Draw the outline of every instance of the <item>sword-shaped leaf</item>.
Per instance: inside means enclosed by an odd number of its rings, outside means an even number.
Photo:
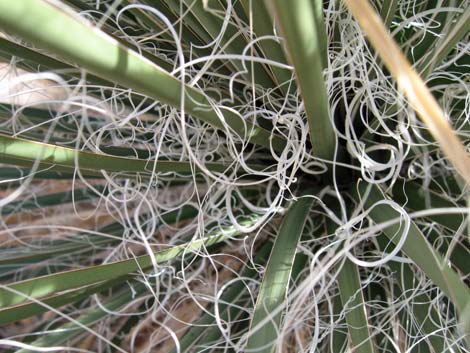
[[[250,334],[247,344],[247,350],[267,353],[272,351],[277,334],[277,330],[281,322],[281,316],[282,312],[278,311],[274,314],[272,312],[285,304],[287,292],[294,262],[297,246],[301,238],[304,226],[313,202],[313,198],[300,198],[290,207],[284,219],[274,243],[266,269],[257,300],[251,323]]]

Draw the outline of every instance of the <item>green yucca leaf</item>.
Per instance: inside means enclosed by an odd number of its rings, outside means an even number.
[[[115,235],[114,236],[122,235],[125,229],[124,225],[119,222],[114,222],[97,230],[95,234],[91,235],[83,234],[77,234],[74,238],[73,244],[67,239],[54,240],[48,243],[47,249],[41,250],[36,250],[32,251],[30,247],[15,247],[4,250],[4,255],[0,260],[0,266],[15,266],[28,263],[36,263],[42,260],[61,254],[70,254],[74,251],[82,251],[85,249],[92,249],[97,247],[110,245],[120,240],[116,237],[105,237],[101,234]],[[158,216],[160,219],[159,225],[163,225],[172,224],[197,217],[198,210],[191,206],[185,206],[181,208]],[[40,238],[37,242],[31,242],[31,245],[44,248],[41,244]]]
[[[441,33],[445,31],[446,23],[451,23],[453,19],[454,15],[452,12],[444,11],[438,11],[429,16],[433,19],[434,24],[432,32],[428,31],[425,31],[422,37],[417,40],[413,38],[413,32],[411,32],[409,36],[405,35],[404,37],[405,43],[401,46],[404,51],[407,51],[409,61],[416,64],[424,57],[430,54],[431,50],[434,46]],[[427,2],[426,10],[435,10],[437,3],[433,0]],[[452,0],[443,0],[440,5],[444,7],[452,6]]]
[[[208,48],[206,44],[212,41],[211,36],[206,31],[194,15],[178,2],[174,1],[152,0],[142,0],[142,4],[149,6],[168,18],[171,23],[177,23],[182,22],[182,26],[178,26],[178,31],[181,39],[180,43],[184,49],[193,53],[197,57],[205,57],[210,56],[212,48]],[[165,24],[159,20],[157,16],[146,9],[136,8],[130,8],[128,11],[136,12],[138,17],[143,19],[155,33],[158,33],[158,38],[164,39],[164,43],[168,42],[168,51],[175,51],[174,39],[169,32]],[[209,72],[216,68],[217,73],[230,78],[234,69],[228,61],[214,60]],[[206,91],[208,95],[217,99],[223,98],[232,99],[237,97],[231,97],[227,89],[224,88],[216,90],[219,97],[212,95],[212,91]],[[188,61],[195,58],[185,53],[185,57]],[[134,3],[128,0],[122,0],[126,4],[131,5]],[[193,65],[199,70],[204,63]],[[186,15],[182,18],[179,17],[181,10]],[[159,40],[160,44],[163,41]]]
[[[23,303],[18,305],[0,308],[0,324],[5,324],[17,321],[49,311],[49,307],[56,308],[85,299],[96,293],[102,292],[110,288],[116,284],[124,282],[127,277],[123,277],[89,286],[75,290],[68,291],[62,294],[54,295],[42,299],[40,303],[32,302]]]
[[[226,293],[227,297],[221,296],[219,307],[219,312],[222,322],[228,325],[230,322],[237,321],[239,326],[234,330],[241,331],[246,325],[247,319],[241,319],[244,309],[242,308],[251,308],[252,302],[251,298],[247,299],[246,298],[236,299],[246,292],[247,287],[240,282],[236,282]],[[220,340],[221,333],[220,328],[214,321],[214,317],[212,316],[211,326],[206,329],[203,336],[198,343],[198,347],[206,347],[211,345]],[[291,280],[294,281],[298,279],[299,275],[305,267],[305,264],[308,258],[306,255],[300,253],[296,254],[291,273]],[[259,261],[266,262],[272,247],[272,242],[264,243],[262,248],[257,252],[253,263],[259,263]],[[255,278],[255,271],[249,268],[241,274],[241,278]],[[181,352],[185,351],[181,345]],[[227,300],[233,298],[235,300]],[[185,336],[182,341],[186,338]]]
[[[398,0],[384,0],[382,4],[382,6],[380,10],[380,14],[386,26],[389,27],[395,15],[398,4]]]
[[[40,161],[39,168],[50,168],[57,171],[64,172],[73,172],[77,167],[84,175],[99,176],[101,170],[113,172],[150,173],[155,165],[155,170],[163,172],[192,173],[191,163],[185,162],[157,161],[157,162],[146,160],[127,158],[76,150],[71,148],[48,144],[0,134],[0,162],[26,167],[32,167],[37,159]],[[206,167],[214,171],[222,172],[226,169],[222,164],[214,163],[207,163]]]
[[[174,20],[179,18],[180,10],[187,11],[186,16],[182,20],[185,25],[186,30],[192,33],[192,35],[198,39],[194,42],[190,39],[195,39],[191,37],[183,37],[188,41],[195,44],[202,45],[209,43],[213,40],[211,36],[204,27],[204,25],[199,21],[197,19],[192,11],[188,11],[184,3],[182,4],[174,1],[158,0],[145,0],[146,3],[169,17],[169,18]],[[210,53],[206,48],[199,48],[199,53],[206,55]]]
[[[426,344],[436,352],[440,352],[444,351],[445,342],[441,334],[435,331],[439,329],[437,324],[439,317],[437,310],[434,306],[429,304],[431,298],[424,293],[415,294],[414,273],[408,264],[399,264],[396,262],[391,262],[389,265],[396,275],[398,277],[396,282],[399,287],[400,292],[405,294],[411,302],[410,305],[411,306],[413,315],[411,315],[417,323],[423,335],[428,335],[427,339],[420,346]],[[408,312],[404,313],[409,315]],[[384,248],[386,248],[386,243]]]
[[[459,206],[441,196],[436,192],[432,190],[423,190],[421,186],[415,182],[410,181],[405,183],[397,183],[393,189],[394,200],[403,204],[408,208],[415,211],[426,210],[429,206],[432,208],[451,208]],[[427,216],[432,220],[454,231],[458,230],[464,220],[464,214],[460,215],[459,214],[450,216],[448,215],[443,215],[435,214]],[[426,205],[428,201],[430,205]]]
[[[50,139],[55,143],[70,144],[70,140],[74,138],[79,132],[79,127],[73,119],[83,119],[83,113],[81,108],[72,109],[66,113],[60,112],[55,109],[46,109],[27,107],[23,106],[19,107],[11,104],[0,104],[0,119],[7,121],[11,120],[20,121],[28,124],[34,124],[34,127],[28,128],[27,131],[22,131],[19,137],[35,140],[41,142],[44,138],[44,132],[48,130],[51,125],[55,123],[54,130]],[[99,148],[106,152],[110,150],[109,154],[137,156],[144,158],[140,156],[146,153],[148,156],[148,151],[144,151],[133,148],[122,147],[117,147],[105,145]],[[99,114],[92,111],[87,111],[87,125],[91,127],[97,127],[104,122]],[[6,128],[0,129],[0,133],[10,135],[14,133],[11,129]],[[148,114],[147,116],[151,121],[159,119],[158,115]],[[147,134],[143,134],[142,138],[149,140],[153,140],[153,135]],[[106,134],[102,136],[102,141],[108,142],[109,138]],[[121,136],[130,137],[130,135],[124,131]],[[122,154],[125,150],[127,154]]]
[[[0,306],[14,305],[26,301],[29,297],[34,298],[38,298],[65,290],[72,289],[123,276],[139,270],[139,269],[146,270],[152,267],[152,259],[148,254],[134,258],[101,265],[86,267],[81,269],[62,272],[9,284],[8,287],[23,294],[17,294],[5,288],[0,290]],[[231,237],[240,234],[236,228],[231,226],[214,233],[214,234],[179,245],[171,246],[167,249],[158,251],[154,254],[157,263],[162,263],[173,259],[184,253],[190,253],[199,250],[201,246],[210,246],[224,241]],[[256,217],[243,221],[244,225],[251,224],[255,221]]]
[[[296,252],[297,246],[300,240],[306,220],[313,202],[313,198],[300,198],[291,205],[284,219],[274,243],[262,282],[258,296],[250,327],[250,334],[247,344],[246,349],[261,352],[271,352],[277,335],[277,328],[281,322],[281,311],[273,315],[274,310],[285,304],[288,286],[290,280]]]
[[[123,39],[118,36],[113,35],[112,32],[116,29],[110,23],[109,25],[107,20],[103,22],[101,17],[96,11],[90,10],[86,4],[75,2],[74,5],[81,10],[85,11],[89,14],[93,14],[97,17],[96,20],[100,21],[101,26],[100,28],[110,36],[131,50],[138,51],[142,56],[151,61],[160,67],[169,72],[173,69],[173,64],[168,60],[162,56],[154,55],[147,51],[142,49],[135,43],[131,41]],[[135,15],[137,13],[130,8],[127,12],[121,13],[120,20],[124,17],[128,25],[134,25],[136,28],[137,22],[133,21],[126,15],[129,14]],[[171,35],[167,34],[167,39],[172,40]],[[137,31],[142,34],[146,33],[141,29]],[[123,0],[123,4],[126,2]]]
[[[196,20],[210,36],[210,42],[216,39],[220,32],[223,25],[223,20],[217,16],[213,15],[210,10],[220,10],[224,9],[219,1],[211,1],[207,3],[196,0],[181,0],[194,16]],[[247,82],[251,82],[251,76],[254,75],[255,79],[255,83],[267,88],[274,88],[273,83],[264,66],[257,63],[251,64],[247,63],[245,68],[242,62],[238,60],[230,60],[231,65],[235,68],[237,72],[245,72],[244,76]],[[226,44],[223,51],[227,54],[235,54],[242,55],[245,48],[246,44],[245,39],[239,34],[233,25],[229,23],[225,30],[222,42]]]
[[[215,309],[213,306],[210,311],[204,313],[189,329],[182,338],[179,343],[180,352],[186,352],[192,347],[197,344],[201,346],[212,341],[220,335],[219,328],[215,321]],[[246,283],[242,280],[235,283],[220,296],[218,311],[222,322],[237,316],[239,309],[237,305],[244,306],[239,302],[239,297],[243,295],[246,290]],[[267,241],[257,252],[253,262],[256,264],[262,264],[266,262],[272,247],[272,242]],[[255,269],[247,266],[241,273],[241,278],[255,278],[257,273]],[[169,353],[176,353],[176,347]]]
[[[457,8],[463,5],[454,0],[442,0],[439,5],[434,1],[428,1],[425,11],[432,11],[429,16],[429,21],[433,22],[433,31],[424,31],[422,38],[416,38],[411,31],[410,35],[405,36],[409,60],[415,64],[418,72],[425,77],[433,70],[436,64],[440,64],[445,57],[466,34],[469,27],[462,19],[468,21],[470,17],[463,15],[458,24],[456,18],[459,17],[460,11],[464,11],[465,5],[463,10]],[[445,56],[439,55],[445,53]],[[467,31],[464,30],[467,26]],[[430,63],[432,67],[428,66]]]
[[[318,44],[320,56],[322,60],[322,68],[325,69],[328,67],[328,35],[326,29],[326,24],[324,18],[323,10],[324,2],[320,0],[311,0],[313,11],[313,15],[315,19],[314,21],[316,26],[316,33],[318,40]]]
[[[406,208],[412,211],[421,211],[426,210],[429,206],[433,209],[440,208],[452,208],[458,206],[431,190],[424,191],[419,185],[413,182],[397,183],[393,189],[394,200],[402,204],[406,205]],[[461,240],[452,245],[451,252],[449,256],[451,263],[459,269],[465,274],[470,272],[470,265],[468,261],[468,255],[470,251],[468,240],[466,233],[467,228],[462,228],[463,233]],[[433,214],[426,217],[429,220],[445,227],[454,232],[459,232],[459,230],[465,222],[465,214]],[[449,249],[449,244],[450,240],[443,241],[439,249],[440,253],[446,253]],[[436,239],[443,237],[435,231],[430,231],[427,239],[432,242]]]
[[[318,28],[323,24],[319,23],[320,17],[311,0],[290,1],[286,0],[276,0],[271,2],[266,0],[267,6],[272,6],[282,32],[286,41],[287,56],[294,67],[298,84],[308,118],[310,130],[310,136],[315,156],[329,160],[333,158],[335,146],[335,136],[330,117],[328,97],[323,77],[324,53],[326,46],[327,38],[319,35]]]
[[[452,20],[448,21],[444,21],[451,29],[443,36],[437,40],[436,47],[432,53],[428,55],[426,59],[421,63],[419,65],[419,71],[425,78],[433,71],[436,66],[440,64],[455,47],[457,43],[461,41],[470,31],[470,7],[467,6],[463,11],[464,11],[459,17],[456,23]]]
[[[74,15],[68,7],[46,1],[26,0],[19,2],[13,2],[6,0],[0,0],[0,28],[17,34],[39,46],[48,49],[67,60],[76,64],[101,78],[112,81],[174,107],[181,107],[182,85],[179,79],[172,76],[163,69],[124,46],[103,32],[93,27],[87,22]],[[284,139],[278,136],[270,137],[270,132],[243,120],[240,116],[232,111],[224,110],[223,115],[225,120],[236,133],[243,138],[248,137],[251,142],[267,147],[273,146],[277,151],[281,151],[285,144]],[[224,128],[219,116],[212,108],[210,102],[206,96],[196,89],[188,86],[185,89],[185,108],[187,112],[219,129]],[[62,32],[61,28],[68,28]]]
[[[56,170],[42,170],[34,171],[34,174],[31,169],[9,167],[1,165],[3,166],[0,169],[0,177],[3,180],[10,180],[10,183],[0,184],[0,187],[5,185],[10,186],[15,185],[18,179],[33,175],[35,179],[39,180],[42,179],[73,179],[74,174],[69,172],[60,172]],[[97,175],[88,177],[92,177],[99,178],[100,176]]]
[[[348,340],[347,332],[346,328],[344,331],[337,328],[332,332],[329,338],[328,351],[330,353],[343,352]],[[334,319],[337,321],[340,316],[343,309],[343,306],[340,295],[336,295],[333,299],[332,302]]]
[[[25,60],[30,66],[19,63],[19,66],[28,71],[32,65],[39,64],[39,66],[43,71],[52,70],[56,70],[65,72],[70,75],[79,78],[80,74],[79,70],[73,66],[58,60],[22,45],[15,43],[4,38],[0,38],[0,51],[6,54]],[[87,79],[94,84],[108,86],[114,86],[111,82],[102,79],[94,75],[88,75]]]
[[[140,283],[132,284],[132,288],[125,288],[121,290],[112,297],[103,303],[104,310],[100,307],[90,309],[82,313],[75,321],[79,323],[72,322],[66,323],[47,335],[44,335],[31,343],[32,346],[37,347],[47,347],[59,345],[67,340],[76,336],[80,333],[85,330],[86,327],[90,327],[98,322],[107,316],[109,311],[116,311],[123,307],[131,301],[134,295],[138,295],[144,292],[145,288],[144,284]],[[19,353],[29,353],[29,350],[24,349],[17,352]],[[109,345],[122,352],[123,350],[112,344]]]
[[[375,351],[371,338],[366,310],[359,273],[357,266],[346,258],[338,273],[337,279],[340,293],[341,301],[344,309],[346,309],[346,320],[348,327],[350,345],[355,353],[374,353]]]
[[[81,11],[86,11],[91,13],[91,15],[94,15],[96,12],[96,8],[93,7],[88,5],[87,3],[81,0],[63,0],[63,2],[67,3],[72,6]],[[103,6],[102,8],[101,6],[101,10],[104,10]]]
[[[0,214],[3,216],[17,212],[24,212],[28,210],[65,204],[72,202],[79,202],[85,200],[89,200],[98,197],[96,193],[87,188],[82,188],[69,191],[48,194],[36,196],[30,198],[12,202],[0,208]],[[94,186],[97,192],[102,193],[102,195],[106,195],[106,187],[99,185]]]
[[[29,248],[22,249],[14,248],[9,251],[10,255],[6,252],[5,256],[0,259],[0,266],[5,266],[9,268],[23,266],[26,264],[33,264],[48,259],[58,259],[62,255],[70,256],[77,252],[83,252],[92,249],[90,243],[82,242],[77,243],[73,243],[61,244],[53,246],[54,245],[49,246],[47,250],[40,250],[33,251]],[[103,239],[97,240],[92,243],[94,247],[104,246],[113,242],[114,239],[105,238]]]
[[[411,220],[409,232],[406,235],[406,239],[403,245],[402,250],[433,282],[437,286],[445,293],[454,304],[460,314],[464,314],[470,304],[470,290],[460,277],[450,266],[446,264],[442,256],[432,248],[416,225]],[[369,214],[372,219],[377,223],[382,223],[395,219],[400,216],[392,207],[388,205],[381,204],[374,207]],[[373,185],[365,200],[365,207],[370,207],[376,203],[384,200],[383,196],[378,188]],[[383,232],[393,243],[397,244],[400,239],[400,225],[394,224],[384,229]],[[361,199],[367,194],[367,188],[362,182],[359,186],[359,192]],[[354,194],[357,197],[356,191]]]
[[[63,256],[68,256],[90,252],[93,252],[101,248],[105,248],[117,243],[124,232],[125,228],[120,222],[114,222],[97,230],[96,234],[91,235],[83,234],[76,234],[72,243],[67,239],[54,240],[48,243],[47,247],[39,240],[30,244],[41,248],[41,250],[31,250],[29,246],[19,247],[14,247],[4,250],[4,255],[0,260],[0,270],[2,269],[6,272],[27,264],[37,264],[41,261],[53,259],[56,260]],[[197,216],[198,210],[191,206],[183,206],[182,208],[160,215],[161,225],[172,224],[190,219]],[[115,237],[106,237],[101,234],[113,235]]]
[[[246,16],[253,15],[253,31],[259,39],[264,36],[273,36],[273,23],[270,14],[263,1],[259,1],[241,0],[240,3],[246,15]],[[287,63],[280,43],[278,43],[272,39],[265,39],[258,42],[260,48],[265,57],[280,63]],[[280,88],[283,92],[287,92],[287,88],[284,83],[291,81],[292,74],[287,70],[274,66],[270,66],[276,85],[283,84]]]
[[[336,280],[338,284],[339,294],[339,298],[335,298],[333,305],[334,313],[338,315],[344,311],[347,325],[347,340],[342,333],[335,331],[333,334],[333,340],[339,342],[332,342],[335,349],[332,353],[340,350],[345,340],[349,341],[349,346],[354,352],[361,353],[375,353],[376,351],[371,336],[370,326],[363,292],[363,288],[360,276],[360,269],[352,262],[347,257],[337,265],[338,270]],[[327,220],[327,229],[329,234],[334,234],[337,227],[332,221]],[[333,208],[335,214],[339,214],[339,209],[337,206]]]
[[[0,38],[0,57],[4,57],[5,61],[9,61],[13,58],[20,58],[23,60],[15,60],[17,66],[28,72],[35,70],[45,72],[49,70],[53,70],[63,76],[72,77],[76,79],[81,79],[82,75],[81,71],[72,65],[54,58],[22,45],[13,42],[4,38]],[[115,84],[111,81],[104,79],[92,74],[86,74],[87,81],[98,87],[109,88],[114,88]],[[162,67],[168,70],[172,69],[168,62],[162,60],[158,61],[155,57],[149,57],[153,62],[157,62]],[[133,101],[142,101],[142,96],[136,94],[132,94]],[[35,108],[25,108],[31,110]],[[122,88],[123,90],[127,90],[127,88]]]
[[[174,43],[174,40],[166,29],[162,21],[160,21],[153,14],[139,8],[132,8],[128,10],[134,14],[152,29],[159,34],[159,37],[163,38],[170,43]],[[173,8],[177,8],[178,12],[180,5],[175,2],[170,2],[166,3],[162,1],[144,0],[143,3],[154,8],[158,11],[162,13],[173,23],[178,22],[178,15],[174,13]],[[182,26],[182,31],[181,35],[185,42],[201,45],[204,43],[197,35],[193,29],[193,27],[185,25],[186,26]],[[191,15],[188,13],[183,22],[186,24]],[[128,0],[124,0],[124,3],[128,4],[132,4],[132,2]],[[194,48],[199,54],[202,50],[198,48]],[[186,45],[186,43],[181,43],[182,45]]]

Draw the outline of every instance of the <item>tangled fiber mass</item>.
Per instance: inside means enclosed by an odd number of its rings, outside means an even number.
[[[36,1],[35,5],[49,7],[75,24],[89,28],[89,38],[98,37],[131,53],[107,71],[100,71],[99,57],[106,61],[105,47],[94,47],[92,41],[72,42],[82,34],[67,26],[53,31],[64,40],[58,45],[34,33],[28,36],[0,15],[0,154],[0,349],[5,351],[76,352],[468,352],[470,324],[469,254],[470,238],[468,186],[417,113],[343,1],[182,0],[178,1],[126,0]],[[469,151],[470,137],[468,1],[379,0],[371,2],[392,36],[438,102],[461,144]],[[135,61],[150,69],[137,78],[126,76]],[[295,28],[317,40],[305,47]],[[36,14],[24,14],[23,24],[34,26]],[[74,59],[66,49],[74,44],[79,48]],[[318,58],[307,62],[304,73],[301,59]],[[0,10],[11,3],[0,0]],[[307,83],[310,72],[318,75]],[[286,23],[290,15],[298,20]]]

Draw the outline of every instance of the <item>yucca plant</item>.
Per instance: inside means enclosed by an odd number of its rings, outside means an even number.
[[[0,215],[0,346],[2,351],[119,352],[469,352],[470,326],[469,252],[470,118],[468,77],[470,10],[468,1],[442,0],[347,0],[343,1],[301,0],[0,0],[0,56],[3,62],[0,86]]]

